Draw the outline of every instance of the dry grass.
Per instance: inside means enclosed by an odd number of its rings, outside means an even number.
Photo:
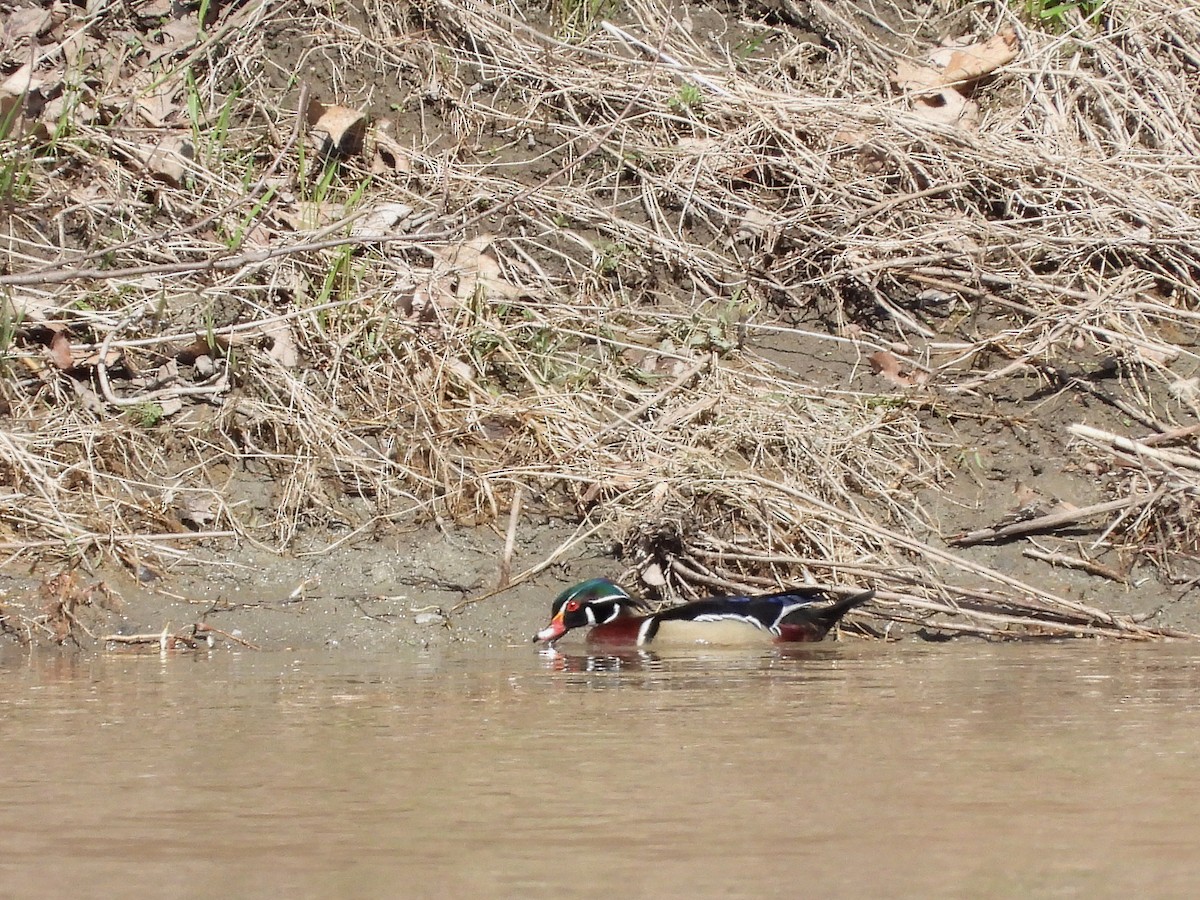
[[[1030,377],[1097,396],[1135,422],[1128,439],[1167,434],[1175,455],[1148,456],[1108,441],[1091,460],[1114,494],[1152,497],[1109,522],[1103,538],[1118,545],[1153,538],[1160,565],[1198,549],[1194,515],[1197,401],[1195,324],[1200,308],[1200,13],[1183,0],[1135,0],[1051,34],[1003,3],[935,4],[923,22],[878,3],[891,29],[823,0],[784,10],[785,26],[719,19],[698,7],[690,27],[661,2],[620,4],[607,28],[583,9],[437,2],[309,5],[266,1],[222,8],[207,32],[146,4],[120,4],[0,48],[5,73],[31,57],[44,87],[20,97],[1,149],[3,421],[0,437],[0,543],[12,557],[107,548],[127,559],[187,553],[188,541],[229,535],[284,548],[304,526],[350,522],[353,534],[427,517],[485,520],[506,516],[514,497],[620,537],[635,568],[659,567],[666,596],[795,580],[878,585],[880,616],[984,635],[1156,632],[1021,582],[944,547],[919,496],[942,485],[957,452],[929,415],[971,417],[995,385]],[[974,92],[983,116],[978,131],[929,123],[888,80],[900,57],[918,57],[949,25],[985,37],[1011,27],[1020,41],[1019,58]],[[320,99],[374,112],[362,152],[322,156],[296,106]],[[845,383],[810,383],[755,352],[758,340],[780,336],[847,361]],[[1080,357],[1111,359],[1121,378],[1102,393],[1077,372]],[[256,478],[276,484],[266,508],[248,507],[238,490]],[[869,377],[871,356],[900,364],[891,381]]]

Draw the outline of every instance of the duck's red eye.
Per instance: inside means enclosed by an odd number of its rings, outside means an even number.
[[[579,610],[580,606],[579,601],[575,600],[569,600],[566,605],[566,610],[569,612],[574,612]]]

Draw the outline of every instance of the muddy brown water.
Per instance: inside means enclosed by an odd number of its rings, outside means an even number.
[[[544,897],[825,896],[1016,897],[1195,896],[1200,880],[1200,649],[1189,645],[1035,644],[874,645],[843,640],[790,653],[735,651],[668,656],[586,657],[580,647],[554,658],[527,646],[374,654],[338,652],[72,656],[0,649],[3,802],[0,806],[0,896]]]

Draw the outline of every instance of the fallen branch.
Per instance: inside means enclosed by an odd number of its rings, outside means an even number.
[[[1150,446],[1146,443],[1123,437],[1106,431],[1081,424],[1075,424],[1068,427],[1070,433],[1094,444],[1105,445],[1145,458],[1200,472],[1200,458],[1193,454],[1186,454]]]
[[[260,646],[247,641],[228,632],[216,628],[205,623],[196,623],[193,627],[198,635],[203,634],[216,634],[232,642],[252,650],[261,650]]]
[[[1054,566],[1076,569],[1120,583],[1124,584],[1128,582],[1127,576],[1113,568],[1092,560],[1059,552],[1046,551],[1036,548],[1026,548],[1022,551],[1024,556],[1046,562]]]
[[[180,649],[180,645],[187,649],[196,649],[198,643],[194,637],[185,633],[174,634],[169,631],[169,627],[165,627],[160,633],[144,633],[128,635],[112,634],[99,638],[102,642],[129,645],[158,645],[160,649],[166,650]]]
[[[1074,524],[1096,515],[1146,504],[1153,495],[1135,495],[1082,508],[1059,511],[1034,518],[1001,526],[994,526],[947,538],[947,543],[956,546],[969,546],[981,543],[1006,540],[1024,535],[1057,529],[1065,525]]]
[[[198,640],[199,636],[214,634],[252,650],[260,650],[261,647],[227,632],[203,623],[195,623],[191,628],[191,635],[186,631],[171,634],[168,626],[158,633],[140,633],[128,635],[112,634],[104,636],[98,639],[105,643],[128,645],[158,645],[162,650],[179,649],[178,644],[182,644],[188,649],[196,649],[203,639]]]

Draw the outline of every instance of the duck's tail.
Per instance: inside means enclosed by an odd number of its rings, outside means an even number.
[[[784,618],[780,625],[781,631],[781,640],[794,642],[801,641],[820,641],[841,619],[848,612],[872,599],[876,592],[872,589],[839,600],[829,605],[818,608],[806,606],[797,609]]]

